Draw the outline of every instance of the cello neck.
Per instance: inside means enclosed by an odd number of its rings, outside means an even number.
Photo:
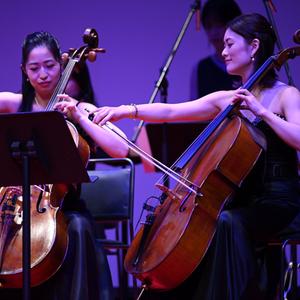
[[[271,56],[265,61],[263,65],[261,65],[259,69],[254,73],[242,87],[244,89],[251,90],[254,86],[257,83],[261,80],[270,69],[274,68],[275,60],[276,59],[275,56]]]
[[[86,58],[91,61],[95,61],[96,57],[96,53],[104,53],[106,49],[98,48],[98,35],[95,29],[89,28],[85,30],[83,37],[83,41],[87,44],[77,49],[71,48],[70,51],[72,51],[72,55],[69,57],[68,62],[54,91],[51,97],[45,110],[48,111],[52,111],[54,106],[58,101],[57,95],[64,93],[66,87],[73,70],[76,64],[77,63]]]
[[[233,104],[229,104],[224,110],[220,112],[217,116],[204,130],[188,148],[182,155],[175,164],[176,168],[182,169],[195,154],[198,150],[209,138],[212,134],[218,127],[231,113],[240,103],[238,101]],[[241,87],[245,89],[250,90],[254,87],[254,85],[258,83],[269,70],[273,68],[276,61],[276,57],[271,55],[264,63],[249,79],[249,80]]]
[[[57,96],[59,94],[65,93],[64,92],[65,90],[70,77],[75,66],[75,65],[78,61],[77,59],[69,58],[68,62],[63,72],[55,89],[45,109],[45,111],[52,111],[54,106],[58,101],[59,100]]]

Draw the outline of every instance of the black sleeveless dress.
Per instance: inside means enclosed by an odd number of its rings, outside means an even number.
[[[179,299],[216,300],[273,299],[279,276],[266,276],[266,272],[262,272],[261,266],[258,262],[257,247],[277,235],[289,225],[299,212],[300,205],[299,186],[296,151],[283,142],[265,122],[259,120],[254,124],[265,134],[267,142],[267,148],[247,178],[236,196],[221,213],[218,220],[215,234],[211,245],[206,255],[194,273],[182,284],[172,291],[160,293],[148,291],[143,299],[170,299],[174,300]],[[274,268],[269,274],[277,274],[280,262],[278,251],[270,265]]]

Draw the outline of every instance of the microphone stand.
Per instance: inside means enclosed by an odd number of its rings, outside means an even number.
[[[282,51],[283,49],[282,43],[281,43],[277,28],[276,24],[272,11],[275,10],[275,7],[271,0],[263,0],[266,10],[269,21],[271,24],[276,36],[277,41],[276,42],[277,47],[279,51]],[[284,65],[285,70],[288,80],[289,85],[295,86],[295,85],[291,76],[289,67],[288,62],[285,62]]]
[[[164,123],[162,125],[162,161],[166,166],[168,162],[168,152],[167,133],[167,125],[168,124]],[[160,87],[160,94],[161,100],[160,98],[161,103],[167,103],[168,91],[168,81],[165,73],[165,76],[162,81]],[[165,186],[168,187],[169,187],[169,178],[168,176],[165,180]]]
[[[182,39],[185,33],[194,14],[197,10],[200,10],[200,0],[196,0],[193,5],[192,5],[188,15],[174,44],[170,54],[167,60],[165,65],[161,70],[161,72],[158,80],[155,85],[155,88],[148,102],[149,104],[154,103],[156,97],[158,92],[161,88],[163,81],[165,78],[171,64],[174,58],[179,46]],[[141,120],[133,136],[132,141],[134,143],[135,143],[137,139],[144,124],[144,120]]]

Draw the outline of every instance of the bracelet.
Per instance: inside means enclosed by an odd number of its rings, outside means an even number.
[[[138,109],[136,104],[132,103],[128,106],[129,108],[129,118],[134,119],[136,119],[138,114]]]

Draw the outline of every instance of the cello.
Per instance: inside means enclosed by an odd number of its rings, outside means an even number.
[[[143,286],[148,289],[167,290],[175,288],[191,275],[204,257],[214,235],[217,220],[223,208],[232,198],[256,163],[266,146],[264,136],[249,122],[239,114],[239,102],[228,106],[214,119],[173,166],[168,172],[176,177],[171,171],[175,170],[180,176],[180,181],[174,188],[170,189],[163,186],[158,186],[164,191],[159,204],[152,213],[148,215],[145,224],[141,227],[128,250],[125,260],[125,266],[126,270],[141,281]],[[278,55],[270,57],[247,82],[243,87],[249,90],[273,67],[279,68],[287,59],[300,55],[300,47],[295,47],[283,51]]]
[[[63,199],[69,189],[69,185],[61,183],[62,184],[54,184],[32,185],[30,193],[30,211],[31,225],[30,229],[31,241],[31,258],[30,262],[31,282],[31,286],[35,286],[41,284],[53,275],[60,267],[64,260],[68,245],[67,225],[63,214],[60,208],[62,205]],[[7,187],[0,187],[0,288],[21,288],[23,284],[22,268],[23,210],[22,187],[16,186],[11,186]],[[95,61],[96,52],[104,52],[105,50],[98,47],[98,37],[97,32],[93,29],[87,29],[83,36],[83,41],[87,44],[77,49],[71,49],[71,53],[66,66],[53,93],[45,110],[50,112],[59,99],[57,95],[63,93],[74,68],[81,60],[87,58],[91,61]],[[68,121],[66,121],[74,142],[77,147],[84,165],[86,165],[89,157],[89,147],[85,140],[79,135],[74,125]]]

